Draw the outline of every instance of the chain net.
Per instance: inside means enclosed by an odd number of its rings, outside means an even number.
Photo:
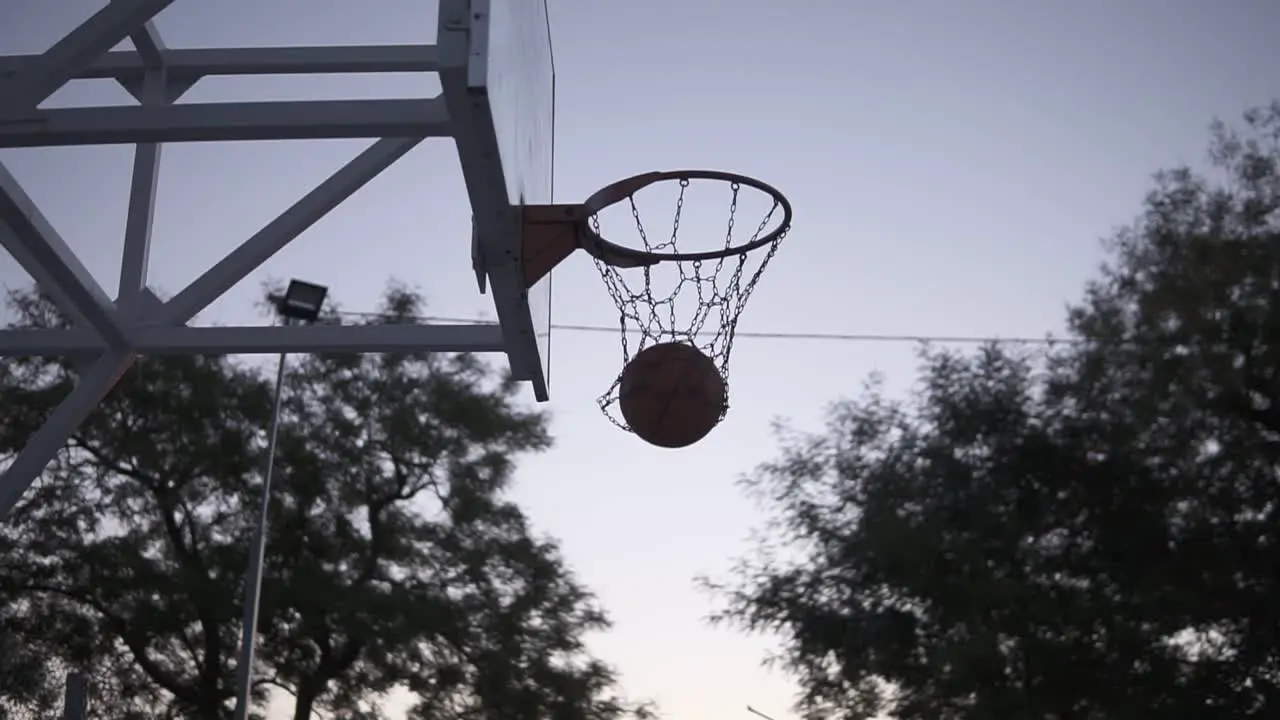
[[[749,252],[736,252],[714,260],[686,260],[666,259],[644,267],[618,268],[596,259],[595,263],[616,306],[622,338],[622,368],[648,346],[668,342],[683,342],[693,345],[713,360],[728,390],[728,366],[738,321],[745,305],[786,234],[785,230],[776,239]],[[618,207],[629,206],[635,229],[634,247],[651,253],[666,254],[703,252],[709,248],[681,248],[680,233],[690,179],[679,179],[671,231],[657,240],[647,231],[634,193]],[[730,194],[724,241],[716,250],[725,250],[753,243],[781,219],[783,206],[773,197],[750,238],[742,238],[736,230],[742,184],[722,182],[716,184],[727,186]],[[618,408],[622,372],[598,399],[600,410],[618,427],[630,431]],[[590,219],[592,229],[602,236],[599,214]]]

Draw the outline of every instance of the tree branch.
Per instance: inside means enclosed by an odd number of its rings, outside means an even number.
[[[182,683],[174,676],[153,660],[147,650],[145,641],[130,629],[130,623],[124,618],[112,612],[106,605],[84,593],[61,587],[30,583],[20,585],[14,590],[36,593],[51,594],[62,597],[89,608],[101,616],[111,627],[128,648],[140,668],[159,685],[184,702],[196,702],[198,695],[188,686]]]

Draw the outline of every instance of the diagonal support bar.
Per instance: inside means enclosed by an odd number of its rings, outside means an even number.
[[[384,139],[376,142],[319,185],[167,302],[156,320],[162,323],[176,325],[184,324],[246,277],[334,208],[357,191],[419,143],[418,139]]]
[[[109,346],[119,349],[128,348],[127,334],[119,322],[114,304],[30,199],[12,174],[0,163],[0,223],[7,225],[10,232],[0,232],[0,241],[33,277],[48,283],[52,297],[64,299],[69,305],[63,310],[83,318],[99,333]]]
[[[114,0],[85,21],[42,54],[39,59],[24,66],[18,76],[5,85],[0,103],[0,117],[21,117],[28,114],[80,72],[84,67],[119,43],[175,0]]]
[[[147,69],[156,71],[164,66],[164,54],[167,48],[161,37],[158,29],[152,20],[147,20],[141,27],[131,32],[129,36],[140,58]],[[115,3],[122,0],[110,0]]]
[[[25,269],[35,282],[40,292],[50,298],[72,324],[80,328],[90,328],[90,324],[83,314],[79,312],[69,296],[62,292],[49,273],[36,261],[35,257],[26,252],[8,225],[0,220],[0,248],[5,248],[21,268]],[[94,338],[99,337],[93,333]],[[0,329],[0,333],[6,332]]]
[[[25,493],[76,431],[134,362],[135,356],[131,353],[108,353],[92,364],[79,378],[74,388],[52,412],[38,431],[32,435],[27,444],[0,478],[0,519],[7,517]]]
[[[164,64],[165,45],[157,29],[152,21],[147,21],[140,29],[133,32],[130,36],[139,56],[148,69],[160,69]]]

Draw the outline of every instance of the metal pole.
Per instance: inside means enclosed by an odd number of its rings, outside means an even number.
[[[241,651],[237,671],[238,677],[237,700],[234,718],[238,720],[248,720],[249,716],[257,627],[270,501],[270,495],[281,409],[287,354],[281,353],[279,357],[274,392],[273,409],[270,422],[267,456],[260,502],[260,508],[249,556],[249,564],[246,573],[243,625]]]
[[[756,715],[767,720],[776,720],[768,715],[748,705],[746,709],[751,713]]]
[[[90,683],[88,676],[80,672],[71,672],[66,677],[64,700],[63,720],[86,720],[89,707]]]

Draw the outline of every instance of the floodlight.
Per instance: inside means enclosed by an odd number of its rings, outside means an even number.
[[[296,280],[291,280],[283,296],[275,295],[271,298],[281,316],[287,320],[309,323],[315,322],[318,318],[327,294],[327,287],[302,281]]]

